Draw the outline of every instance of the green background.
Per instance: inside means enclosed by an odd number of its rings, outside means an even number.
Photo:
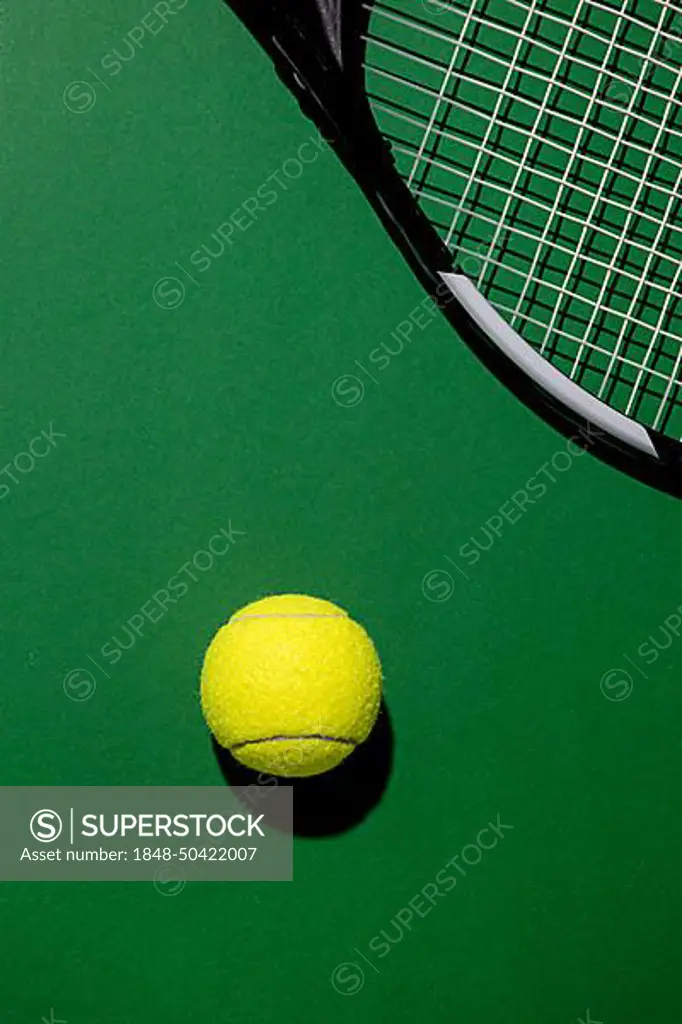
[[[381,651],[395,742],[393,771],[384,798],[358,827],[330,839],[296,839],[294,883],[190,885],[171,899],[148,884],[5,884],[0,887],[0,1019],[9,1024],[55,1017],[70,1024],[249,1020],[567,1022],[590,1018],[612,1024],[679,1021],[680,671],[682,640],[647,667],[636,650],[682,602],[679,504],[584,455],[462,578],[447,562],[536,471],[566,444],[491,378],[442,321],[434,321],[370,380],[359,367],[424,297],[355,186],[327,151],[188,289],[179,308],[162,310],[152,299],[154,284],[177,270],[312,132],[236,19],[216,0],[191,0],[112,78],[99,64],[150,9],[136,0],[58,5],[4,0],[0,14],[2,255],[0,463],[8,464],[49,424],[67,436],[1,499],[0,722],[3,785],[218,785],[223,781],[198,710],[197,679],[203,651],[214,630],[242,603],[266,593],[297,590],[335,599],[366,625]],[[229,524],[247,535],[103,677],[89,701],[69,700],[62,685],[220,528]],[[497,814],[514,829],[372,968],[359,958],[396,915]],[[361,965],[366,983],[353,996],[334,991],[331,972],[345,960]],[[636,681],[627,700],[608,700],[599,688],[604,672],[623,667]],[[82,114],[67,109],[63,92],[75,79],[95,83],[95,104]],[[364,398],[352,408],[335,403],[331,385],[347,373],[364,380]],[[433,570],[452,572],[452,594],[440,603],[424,597],[423,580]]]

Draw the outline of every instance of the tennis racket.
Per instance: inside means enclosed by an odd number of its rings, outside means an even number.
[[[422,283],[473,350],[518,396],[566,434],[581,428],[599,455],[655,485],[678,494],[682,482],[682,14],[667,0],[256,0],[226,0],[271,56],[278,72],[354,176]]]

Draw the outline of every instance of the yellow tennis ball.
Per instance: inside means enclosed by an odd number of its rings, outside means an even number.
[[[312,597],[290,594],[260,599],[239,610],[215,635],[206,653],[201,676],[201,705],[207,724],[218,742],[249,768],[282,776],[311,776],[336,767],[369,735],[378,714],[381,694],[381,667],[374,645],[365,630],[332,602]]]

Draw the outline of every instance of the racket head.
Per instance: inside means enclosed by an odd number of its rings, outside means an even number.
[[[372,4],[354,0],[300,0],[255,4],[242,0],[225,0],[269,54],[282,79],[356,179],[423,286],[433,296],[452,325],[485,364],[515,395],[563,434],[623,471],[677,496],[682,496],[682,447],[676,438],[635,420],[586,389],[536,352],[472,284],[470,252],[458,252],[447,224],[437,224],[432,211],[414,199],[429,171],[427,158],[413,176],[406,174],[404,146],[387,125],[386,98],[370,84],[376,66],[397,77],[410,32],[433,33],[434,53],[417,52],[417,61],[446,63],[454,36],[445,20],[478,8],[483,29],[497,0],[472,5],[461,0],[402,0]],[[446,115],[438,129],[451,145],[458,142],[451,120],[455,103],[441,103]],[[441,160],[437,147],[427,155],[442,178],[451,172],[450,157]],[[376,31],[379,9],[397,26],[397,38]],[[527,1],[516,8],[551,8],[552,0]],[[463,61],[479,41],[476,34],[457,45],[468,48]],[[376,37],[388,56],[388,62],[376,59]],[[627,77],[618,72],[608,80],[610,88]],[[402,115],[414,119],[409,104],[402,102]],[[395,101],[400,109],[402,85],[398,82]],[[645,0],[651,9],[667,0]],[[476,192],[477,203],[485,202],[485,193]],[[434,89],[418,80],[418,89]],[[452,89],[458,80],[451,72]],[[485,147],[493,149],[489,135]],[[540,38],[541,51],[548,43]]]

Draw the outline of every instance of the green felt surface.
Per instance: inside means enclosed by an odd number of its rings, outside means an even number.
[[[0,728],[4,784],[218,785],[223,781],[197,707],[197,671],[211,633],[242,603],[266,593],[297,589],[333,599],[365,624],[382,653],[395,744],[393,769],[384,798],[358,827],[334,838],[297,840],[292,884],[190,885],[170,899],[147,884],[0,885],[0,1019],[9,1024],[51,1019],[85,1022],[405,1021],[572,1022],[590,1019],[612,1024],[679,1021],[680,678],[682,639],[651,658],[637,652],[681,604],[680,505],[584,455],[553,482],[471,567],[459,549],[487,541],[483,525],[566,444],[492,379],[442,321],[433,321],[381,370],[369,358],[424,296],[354,186],[327,151],[188,286],[180,306],[162,310],[151,295],[157,280],[177,274],[216,230],[313,134],[251,40],[218,0],[188,3],[113,77],[100,64],[149,11],[136,0],[53,5],[5,0],[2,9],[2,252],[0,462],[8,466],[43,429],[65,434],[31,472],[3,475],[0,610]],[[220,527],[246,533],[114,666],[103,661],[100,650]],[[383,930],[396,939],[396,914],[497,815],[514,828],[381,958],[370,944]],[[63,678],[92,658],[107,668],[90,700],[69,700]],[[62,97],[73,80],[93,81],[90,68],[101,76],[91,110],[71,112]],[[360,964],[366,983],[354,996],[334,991],[331,974],[345,960]],[[634,678],[634,691],[624,700],[608,700],[599,688],[604,673],[622,667]],[[363,399],[349,408],[333,400],[333,382],[352,373],[365,383]],[[611,698],[625,691],[609,677],[603,688]]]

